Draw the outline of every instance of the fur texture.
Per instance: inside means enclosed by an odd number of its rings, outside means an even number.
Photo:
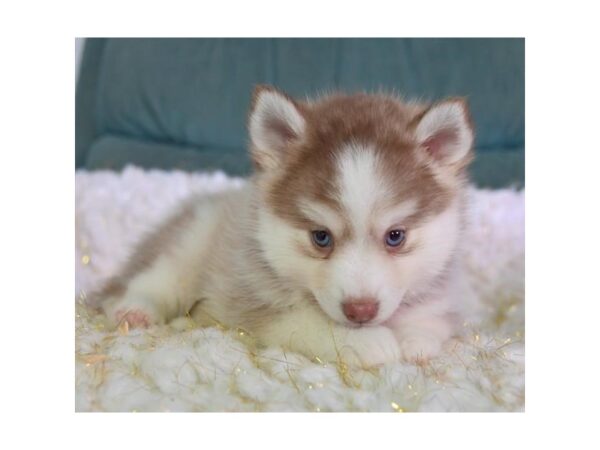
[[[141,243],[124,269],[93,297],[115,327],[126,321],[130,326],[145,327],[192,313],[200,323],[247,328],[262,344],[280,346],[329,361],[339,360],[370,366],[404,359],[426,359],[437,355],[455,331],[469,294],[461,278],[460,251],[465,224],[466,194],[466,169],[472,157],[473,132],[465,101],[452,99],[433,105],[406,104],[395,98],[370,95],[334,95],[312,102],[299,102],[270,87],[258,87],[249,118],[251,152],[258,171],[243,190],[190,199],[169,221]],[[399,244],[388,244],[391,231],[404,235]],[[327,237],[326,245],[319,245],[313,236],[316,231]],[[369,317],[362,313],[368,305]]]

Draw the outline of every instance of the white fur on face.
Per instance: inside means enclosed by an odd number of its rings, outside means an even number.
[[[347,218],[351,224],[357,235],[366,235],[368,231],[370,216],[379,201],[385,198],[386,194],[390,191],[380,173],[380,161],[371,148],[355,144],[350,144],[343,151],[337,162],[337,183],[339,187],[339,201],[347,214]]]

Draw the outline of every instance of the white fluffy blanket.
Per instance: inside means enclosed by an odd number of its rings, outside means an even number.
[[[400,362],[376,369],[366,370],[349,368],[342,363],[327,364],[276,348],[256,349],[244,331],[213,328],[202,329],[185,319],[147,330],[106,330],[102,320],[82,305],[86,294],[116,270],[140,235],[159,221],[182,199],[192,192],[212,192],[240,185],[244,181],[219,174],[187,174],[179,172],[144,171],[129,167],[123,173],[101,172],[76,172],[76,410],[85,411],[522,411],[524,403],[524,193],[511,190],[486,191],[473,189],[474,209],[468,236],[466,262],[482,308],[476,320],[464,323],[462,336],[449,344],[444,355],[425,364],[415,365]]]

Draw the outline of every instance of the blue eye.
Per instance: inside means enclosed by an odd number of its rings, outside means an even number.
[[[403,243],[405,239],[405,235],[406,235],[405,231],[400,229],[396,229],[388,232],[386,236],[386,244],[391,247],[396,247]]]
[[[331,245],[332,240],[331,236],[328,231],[322,230],[314,230],[316,231],[312,231],[312,239],[315,244],[319,247],[323,248],[328,247]]]

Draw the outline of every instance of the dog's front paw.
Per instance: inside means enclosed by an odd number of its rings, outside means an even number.
[[[361,365],[366,367],[383,365],[392,362],[399,361],[401,353],[398,343],[393,333],[389,328],[383,327],[363,327],[365,328],[354,329],[349,332],[344,345],[339,350],[340,356],[343,361],[355,365]]]
[[[427,333],[415,332],[413,333],[403,333],[398,336],[400,349],[403,359],[407,361],[414,362],[427,361],[436,356],[441,352],[444,340],[438,336]]]
[[[119,299],[112,299],[106,302],[103,308],[110,324],[115,328],[120,326],[126,321],[128,326],[134,328],[147,328],[152,325],[162,323],[161,317],[151,303],[137,298],[127,296]]]
[[[147,328],[154,322],[149,313],[143,310],[139,309],[129,309],[127,310],[121,309],[117,311],[116,310],[114,318],[117,323],[127,322],[131,327],[138,328]]]

